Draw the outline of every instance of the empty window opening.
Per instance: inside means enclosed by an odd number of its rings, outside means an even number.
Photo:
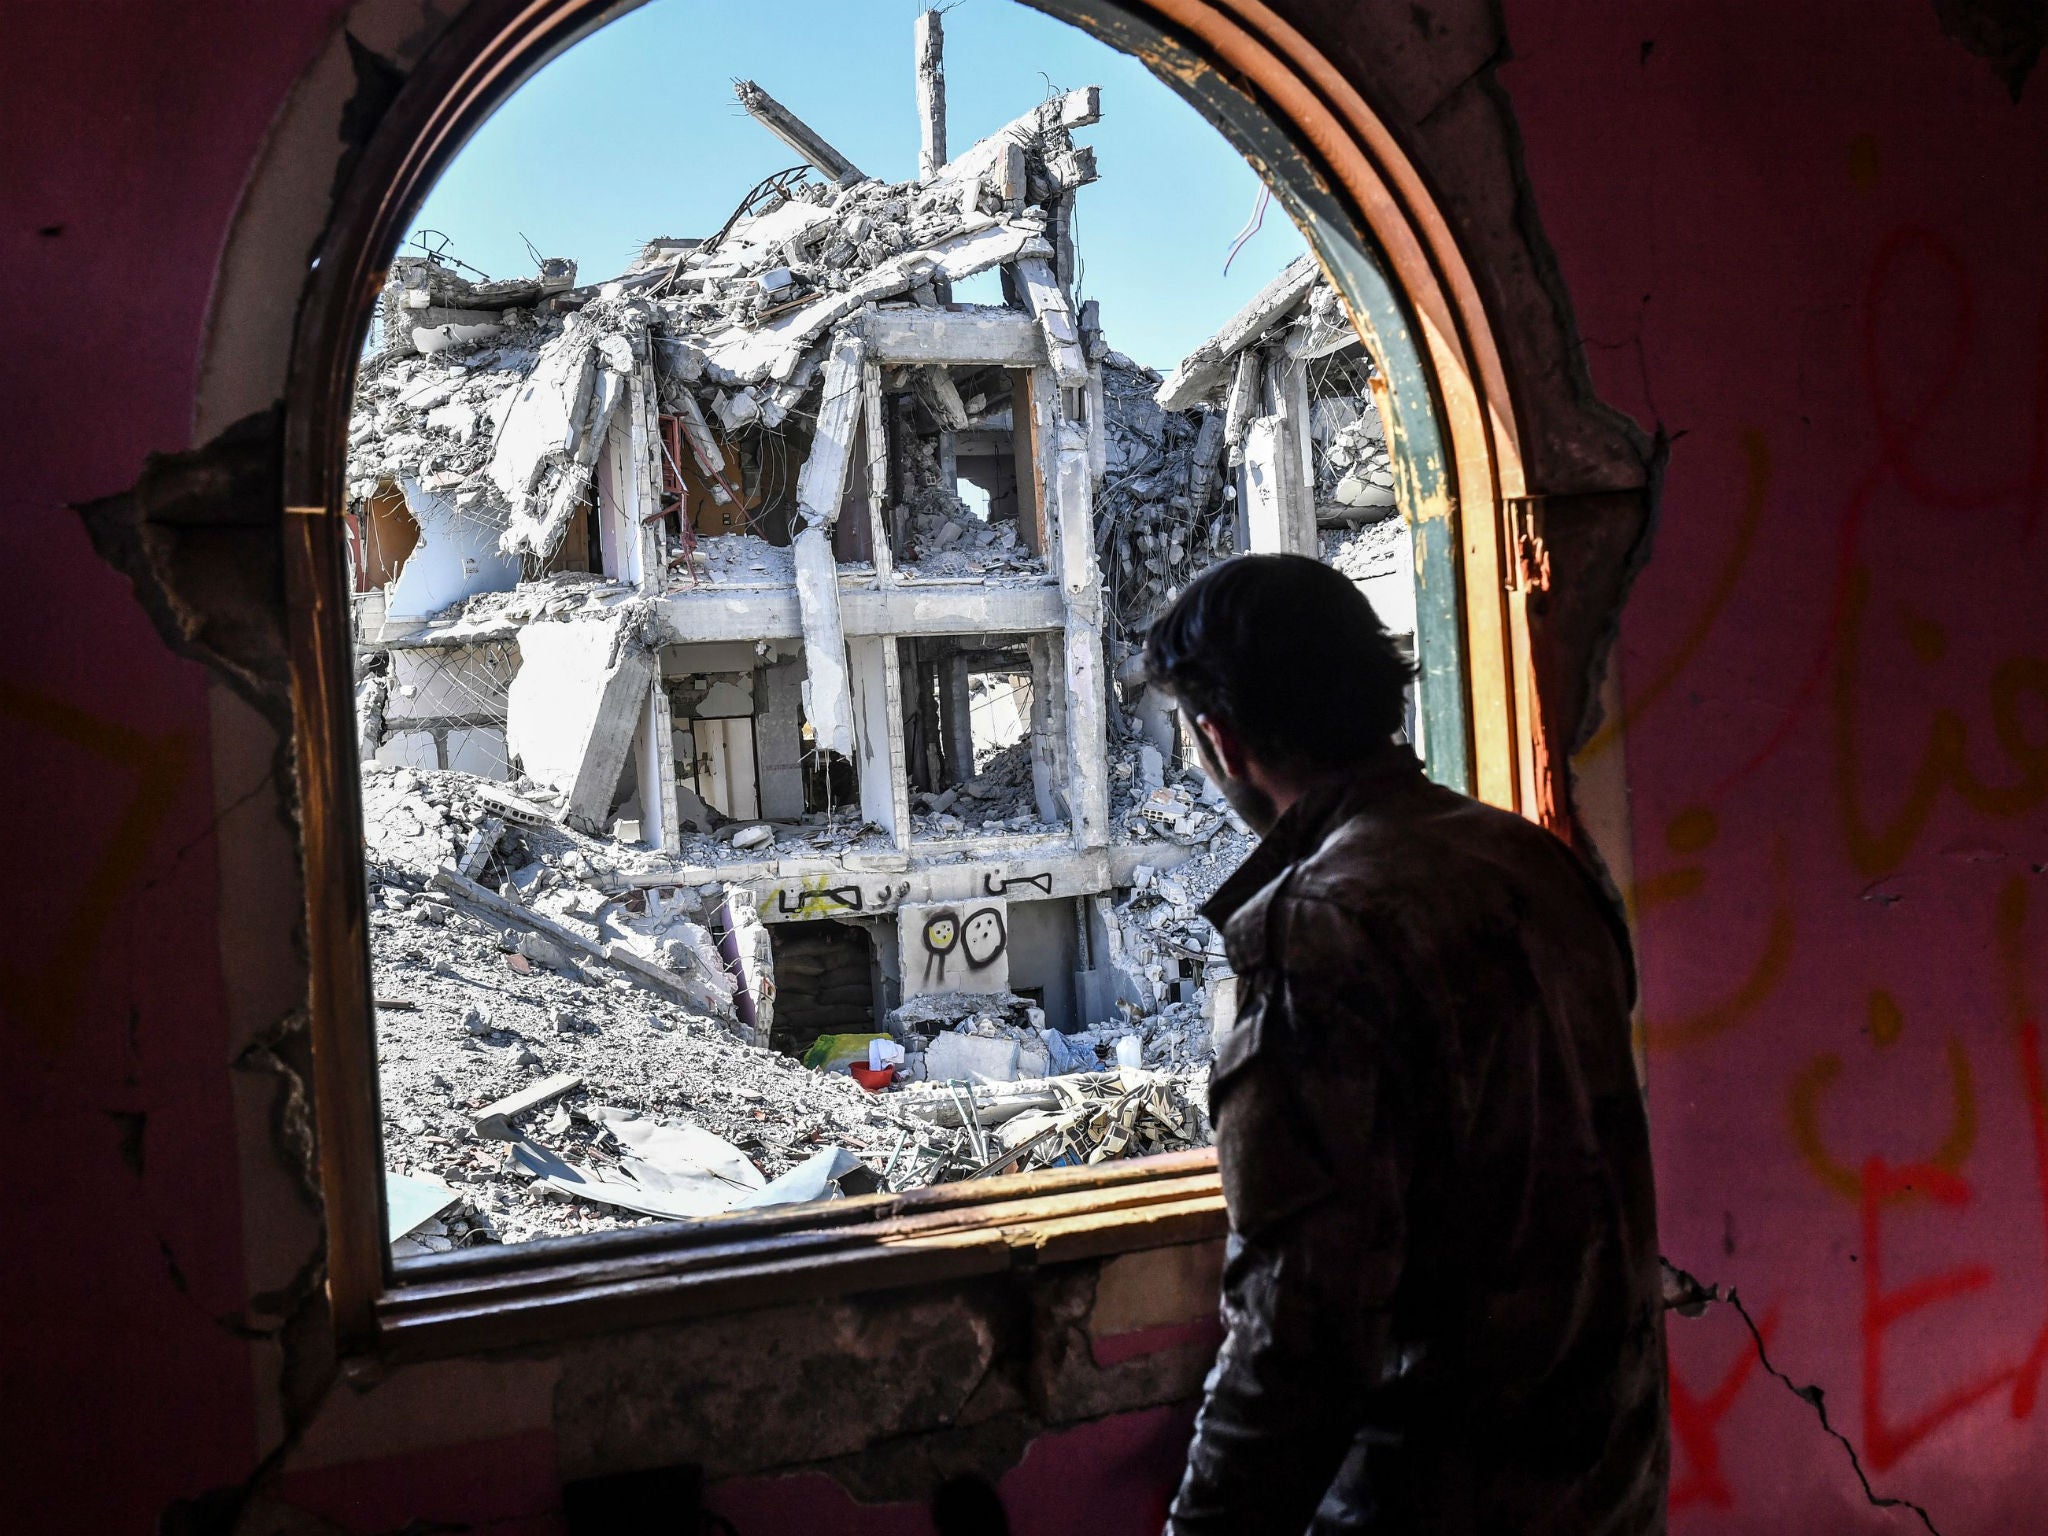
[[[969,674],[969,714],[974,773],[983,774],[999,756],[1021,744],[1028,744],[1033,716],[1033,683],[1029,670],[1023,671],[978,671]]]
[[[1069,821],[1063,772],[1067,760],[1062,720],[1049,704],[1058,654],[1056,636],[929,637],[905,643],[902,690],[905,703],[903,726],[914,835],[949,837],[980,834],[1039,834],[1058,829]]]
[[[1029,371],[996,367],[957,368],[929,365],[891,369],[884,377],[892,492],[883,522],[895,556],[907,571],[926,577],[1037,573],[1043,570],[1044,534],[1037,507],[1029,421],[1021,438],[1014,424],[1020,400],[1029,414]]]

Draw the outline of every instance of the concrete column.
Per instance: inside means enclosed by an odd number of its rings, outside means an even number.
[[[770,820],[797,820],[804,814],[805,804],[802,764],[801,711],[802,667],[794,661],[786,660],[766,666],[759,674],[755,734],[761,815]]]
[[[888,833],[899,848],[908,846],[910,830],[896,639],[892,636],[863,636],[847,643],[855,741],[855,755],[863,817]]]
[[[1315,516],[1307,370],[1304,361],[1289,349],[1276,349],[1269,372],[1275,440],[1275,477],[1280,543],[1277,551],[1317,557],[1318,546]]]
[[[975,772],[971,722],[970,679],[967,658],[957,652],[944,657],[938,664],[940,710],[944,752],[955,783],[971,778]]]
[[[642,835],[647,846],[675,854],[680,852],[680,826],[673,746],[673,721],[669,699],[657,669],[649,687],[634,750],[638,794],[642,810]]]
[[[1041,820],[1053,823],[1063,819],[1062,764],[1067,759],[1063,712],[1053,707],[1062,679],[1060,648],[1051,634],[1030,635],[1027,646],[1032,666],[1032,686],[1030,732],[1032,784],[1037,812]]]
[[[1057,445],[1051,478],[1058,547],[1058,566],[1065,611],[1063,644],[1067,782],[1067,799],[1079,845],[1088,848],[1107,846],[1109,834],[1105,677],[1100,572],[1094,548],[1091,477],[1087,433],[1075,423],[1062,421],[1057,424]]]

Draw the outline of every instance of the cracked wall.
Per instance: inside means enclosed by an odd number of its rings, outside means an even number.
[[[1640,525],[1644,475],[1662,472],[1656,542],[1621,627],[1617,702],[1578,760],[1633,797],[1630,894],[1644,957],[1644,1021],[1667,1253],[1745,1300],[1673,1325],[1676,1525],[1706,1531],[1849,1531],[1918,1521],[1903,1505],[1878,1513],[1814,1410],[1823,1402],[1880,1496],[1913,1499],[1944,1533],[2021,1530],[2039,1503],[2048,1162],[2038,1030],[2048,833],[2048,661],[2042,658],[2038,345],[2048,241],[2033,206],[2048,142],[2026,75],[1950,41],[1959,7],[1651,7],[1626,19],[1552,7],[1291,0],[1280,8],[1368,93],[1442,199],[1496,322],[1554,548],[1552,639],[1565,659],[1557,734],[1573,737]],[[25,1384],[23,1520],[41,1529],[382,1530],[428,1519],[551,1530],[557,1475],[703,1454],[743,1530],[823,1522],[865,1500],[876,1529],[916,1530],[933,1478],[971,1470],[998,1484],[1022,1529],[1071,1529],[1074,1497],[1115,1530],[1156,1522],[1207,1350],[1211,1249],[1168,1253],[1156,1275],[1087,1264],[914,1295],[712,1321],[513,1359],[414,1366],[373,1385],[342,1381],[329,1354],[306,1152],[303,935],[279,667],[273,449],[298,283],[345,158],[454,9],[385,1],[344,6],[195,0],[172,17],[132,4],[20,26],[8,273],[28,293],[5,364],[15,441],[0,539],[19,582],[0,623],[17,917],[0,983],[12,1088],[0,1135],[11,1165],[8,1381]],[[692,1386],[771,1427],[754,1459],[718,1444],[688,1406]],[[844,1367],[851,1356],[892,1384],[880,1423]],[[119,1449],[122,1479],[87,1470],[92,1446]],[[767,1359],[821,1389],[796,1403]]]
[[[2048,238],[2027,194],[2048,161],[2038,80],[2019,94],[1944,31],[1958,6],[1651,8],[1598,30],[1550,7],[1508,5],[1514,51],[1498,74],[1526,142],[1527,169],[1601,396],[1668,441],[1653,553],[1622,618],[1617,713],[1581,750],[1584,771],[1607,771],[1624,752],[1635,827],[1631,894],[1644,979],[1642,1017],[1665,1254],[1744,1301],[1672,1325],[1675,1531],[1922,1530],[1907,1504],[1871,1508],[1848,1445],[1877,1499],[1912,1500],[1940,1532],[2000,1532],[2038,1525],[2048,1198],[2037,1035],[2048,918],[2048,648],[2041,626],[2040,376]]]

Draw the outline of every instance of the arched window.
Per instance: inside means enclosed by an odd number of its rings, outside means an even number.
[[[532,72],[620,9],[594,0],[471,5],[401,82],[352,161],[297,315],[286,403],[286,527],[297,731],[312,942],[312,1008],[332,1298],[345,1343],[405,1353],[514,1342],[543,1332],[974,1273],[1031,1258],[1084,1257],[1220,1232],[1223,1208],[1209,1153],[1112,1163],[686,1225],[641,1228],[535,1251],[508,1247],[397,1273],[389,1262],[365,906],[350,612],[372,525],[346,481],[352,385],[375,304],[406,222],[467,136]],[[1560,826],[1564,815],[1560,729],[1546,714],[1544,503],[1524,484],[1516,405],[1486,306],[1448,222],[1392,135],[1329,61],[1269,15],[1191,0],[1094,6],[1047,0],[1039,6],[1139,59],[1189,101],[1252,163],[1299,227],[1362,340],[1399,504],[1413,533],[1421,735],[1434,778]],[[924,768],[937,795],[998,746],[999,713],[1014,733],[1049,694],[1059,648],[1015,636],[964,638],[933,627],[894,659],[934,700]],[[1024,453],[958,468],[970,505],[1025,507],[1033,459]],[[727,716],[703,712],[707,776],[693,793],[744,796],[729,776],[741,753]],[[963,910],[943,931],[951,945],[996,944],[994,926]],[[818,893],[842,924],[867,915],[873,896]],[[1077,373],[1066,408],[1072,421],[1086,421],[1085,383]],[[904,784],[871,818],[912,814]],[[886,549],[892,532],[877,521],[865,557]],[[968,704],[956,723],[945,718],[949,686]],[[1035,553],[1029,512],[1017,512],[1022,548]],[[691,685],[707,697],[719,680],[708,664]],[[845,381],[855,387],[868,360],[848,354]],[[232,252],[221,315],[237,303]],[[897,687],[898,669],[882,668],[874,686]],[[981,699],[988,740],[978,737],[973,699]],[[851,926],[844,946],[874,943]],[[1078,789],[1067,814],[1089,815]],[[677,453],[678,497],[690,470]],[[879,420],[871,372],[866,409]]]

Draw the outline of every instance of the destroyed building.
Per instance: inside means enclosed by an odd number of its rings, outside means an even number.
[[[709,237],[653,239],[622,276],[591,285],[560,260],[519,281],[475,281],[442,253],[394,262],[358,385],[348,464],[360,731],[390,1166],[485,1187],[450,1240],[582,1229],[519,1191],[572,1194],[578,1221],[699,1214],[752,1196],[762,1172],[705,1205],[679,1204],[617,1126],[685,1112],[774,1177],[906,1184],[1199,1144],[1207,1138],[1201,1071],[1231,992],[1220,940],[1195,911],[1250,846],[1132,670],[1145,624],[1197,570],[1237,550],[1319,551],[1359,578],[1398,629],[1409,568],[1366,359],[1340,303],[1305,256],[1165,379],[1108,347],[1098,304],[1076,300],[1075,197],[1097,178],[1082,132],[1102,114],[1096,88],[1055,95],[951,160],[933,93],[917,181],[870,179],[757,84],[737,82],[738,102],[803,161],[759,184]],[[952,284],[998,272],[1003,304],[954,303]],[[866,1096],[845,1074],[851,1064],[915,1088]],[[519,1000],[478,1001],[513,973]]]

